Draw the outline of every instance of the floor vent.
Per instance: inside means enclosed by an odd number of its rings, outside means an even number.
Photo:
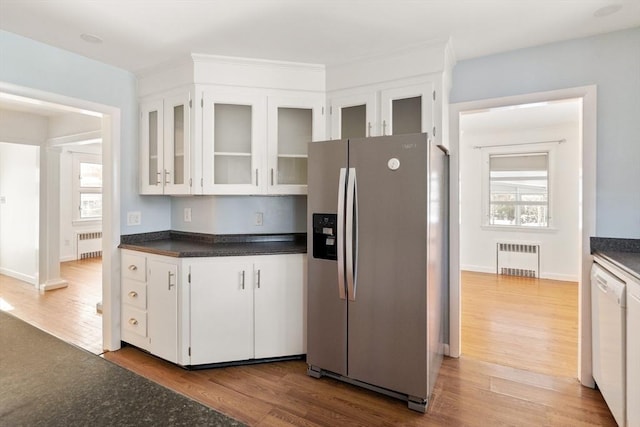
[[[539,274],[540,246],[533,244],[499,242],[497,245],[497,274],[513,276],[529,277],[538,278]]]
[[[77,233],[77,259],[83,259],[101,257],[102,255],[102,231],[93,232],[87,232]]]

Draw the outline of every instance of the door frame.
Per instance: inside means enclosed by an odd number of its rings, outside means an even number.
[[[592,85],[579,87],[450,104],[450,219],[450,282],[449,305],[449,340],[448,355],[452,357],[461,357],[461,299],[460,246],[460,178],[460,114],[483,109],[506,107],[514,105],[570,99],[581,99],[580,129],[581,139],[579,147],[581,162],[581,191],[579,197],[582,202],[579,208],[579,255],[578,314],[578,368],[577,377],[583,385],[593,388],[595,384],[592,374],[591,327],[591,311],[590,272],[592,261],[590,250],[590,237],[595,235],[596,215],[596,158],[597,126],[597,86]]]
[[[102,249],[103,253],[102,264],[102,294],[103,312],[102,317],[103,349],[110,350],[117,350],[120,346],[120,331],[119,327],[120,309],[119,299],[120,295],[120,262],[118,248],[120,241],[120,178],[121,112],[119,108],[41,90],[0,82],[0,92],[32,100],[36,102],[40,101],[59,105],[63,109],[67,109],[73,112],[94,112],[102,114],[102,148],[103,170],[103,217],[102,226],[103,232]],[[56,260],[47,259],[48,251],[42,250],[39,252],[40,262],[60,262]],[[59,251],[53,251],[57,256]],[[42,205],[39,210],[42,214]]]

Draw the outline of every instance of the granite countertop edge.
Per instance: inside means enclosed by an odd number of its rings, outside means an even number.
[[[121,236],[121,242],[119,248],[159,255],[173,257],[207,257],[242,256],[280,254],[298,254],[307,252],[307,246],[306,233],[254,234],[232,234],[220,235],[174,231],[164,231]]]
[[[609,238],[591,237],[591,253],[595,256],[599,256],[610,262],[637,280],[640,280],[640,239],[627,239]]]

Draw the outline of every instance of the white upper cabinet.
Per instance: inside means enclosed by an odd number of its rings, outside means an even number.
[[[265,180],[263,167],[264,160],[263,149],[266,139],[266,97],[244,94],[240,91],[233,93],[220,92],[212,89],[203,91],[202,104],[202,156],[203,194],[256,194],[261,192],[261,186]]]
[[[190,158],[192,142],[190,137],[191,123],[191,96],[188,90],[180,93],[170,94],[165,97],[142,101],[140,108],[140,117],[141,121],[140,130],[140,194],[190,194],[191,175]]]
[[[307,143],[324,139],[323,96],[291,97],[270,96],[268,100],[268,143],[267,166],[268,173],[267,188],[266,194],[307,194]]]
[[[416,85],[404,86],[395,88],[385,89],[380,92],[381,106],[381,135],[394,135],[427,132],[431,135],[433,126],[433,118],[434,100],[433,83],[429,82]]]
[[[451,72],[456,61],[449,40],[409,48],[384,55],[377,55],[346,63],[327,66],[326,75],[326,87],[328,103],[331,107],[329,124],[331,138],[335,139],[416,133],[427,133],[434,144],[448,146],[448,96],[451,85]]]
[[[361,94],[337,96],[333,97],[330,102],[331,138],[336,139],[356,138],[378,136],[377,110],[376,93],[372,91],[367,93]]]
[[[140,145],[140,194],[194,195],[294,195],[307,193],[307,145],[310,141],[428,132],[434,144],[448,144],[448,94],[451,84],[451,72],[455,60],[449,41],[435,43],[331,66],[193,54],[190,59],[174,66],[147,72],[137,80],[141,98]],[[329,114],[325,115],[325,103],[330,106]],[[167,90],[184,86],[183,91]]]
[[[253,90],[249,91],[245,88],[229,89],[204,89],[202,100],[202,158],[203,194],[237,194],[256,195],[279,194],[306,194],[307,162],[307,143],[324,138],[324,119],[323,115],[324,99],[322,95],[311,96],[307,94],[299,97],[269,95],[275,91]]]

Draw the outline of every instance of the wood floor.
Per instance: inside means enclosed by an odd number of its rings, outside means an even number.
[[[577,336],[577,321],[567,320],[571,308],[565,306],[565,298],[576,301],[575,284],[530,282],[463,273],[463,356],[459,359],[444,358],[428,413],[424,415],[408,410],[406,403],[326,378],[318,380],[307,376],[305,362],[298,361],[195,371],[187,371],[132,347],[105,353],[103,357],[250,425],[259,426],[398,426],[502,426],[614,426],[615,422],[599,392],[581,386],[575,378],[575,361],[568,360],[577,355],[577,348],[563,337]],[[558,351],[564,361],[560,363],[557,357],[532,354]],[[538,312],[534,300],[551,305]],[[6,283],[0,286],[0,297],[5,298]],[[565,366],[558,374],[551,365]],[[558,291],[560,303],[553,298],[554,291]],[[53,324],[45,319],[42,327]],[[568,349],[555,350],[557,345]],[[518,292],[523,292],[520,298],[516,298]],[[507,302],[501,306],[499,299]],[[535,351],[527,350],[529,344]]]
[[[96,312],[96,304],[102,300],[102,263],[100,258],[92,258],[83,260],[61,263],[61,277],[68,281],[68,287],[40,293],[33,285],[4,275],[0,275],[0,305],[6,306],[5,310],[17,317],[66,341],[96,354],[102,354],[102,316]]]
[[[572,282],[515,277],[462,271],[462,353],[470,358],[556,376],[577,377],[578,333],[578,283]]]

